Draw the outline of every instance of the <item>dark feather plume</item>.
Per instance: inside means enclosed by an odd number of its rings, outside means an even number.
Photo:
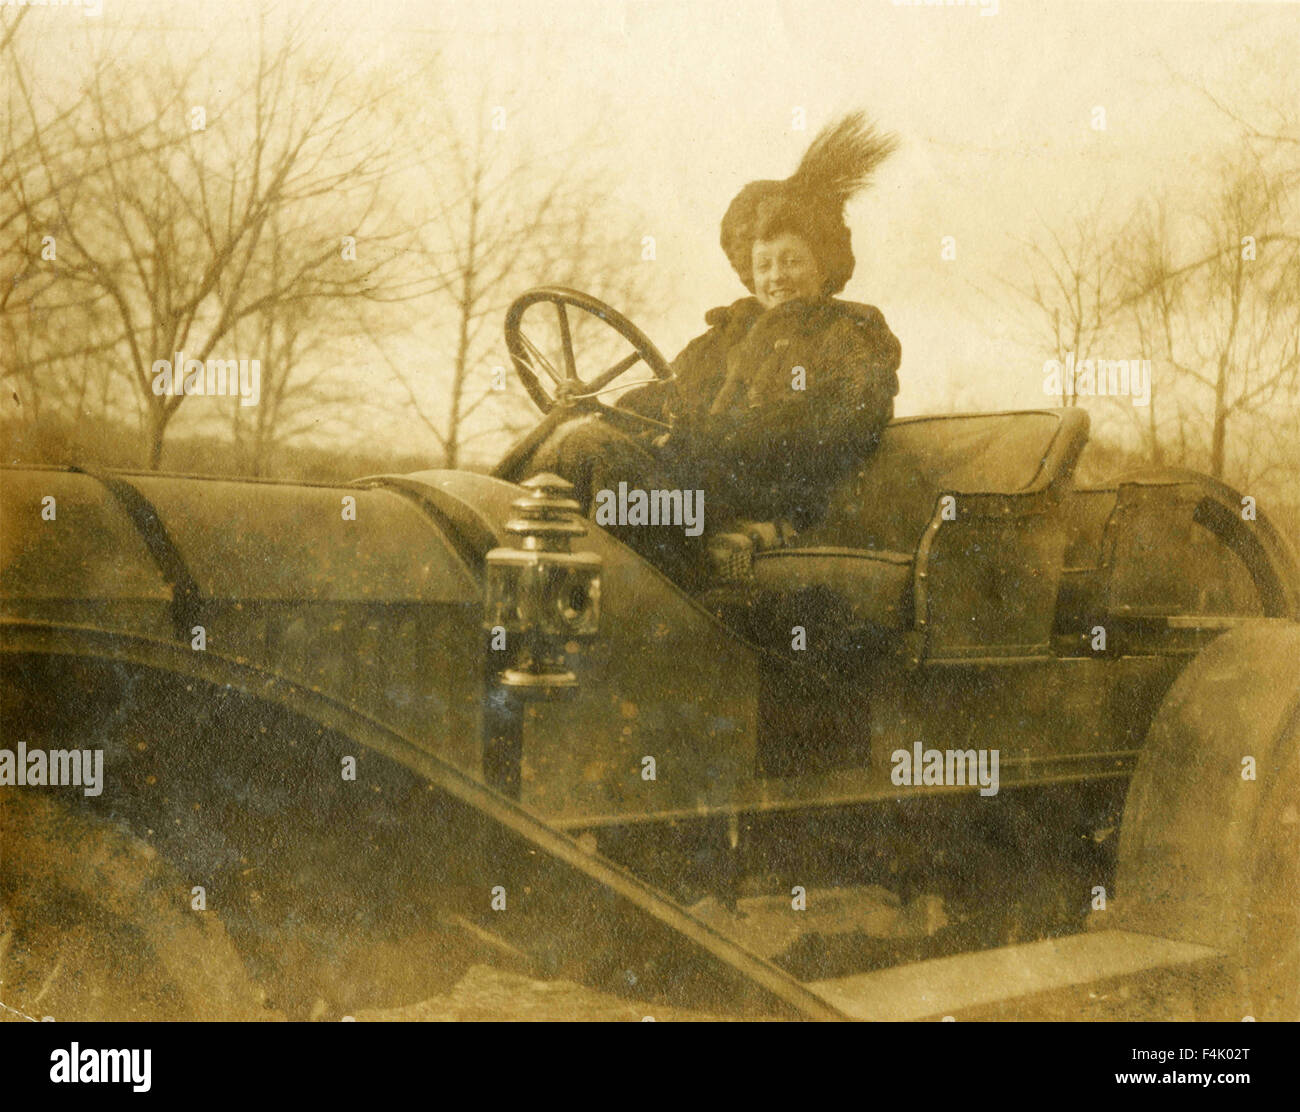
[[[853,194],[867,185],[879,164],[898,148],[898,138],[895,134],[882,132],[867,120],[863,112],[856,111],[820,131],[804,155],[796,171],[788,181],[788,186],[800,192],[829,202],[841,208]]]

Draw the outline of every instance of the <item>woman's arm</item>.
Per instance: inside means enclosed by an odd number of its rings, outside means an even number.
[[[657,380],[637,386],[618,397],[616,407],[658,420],[664,420],[666,404],[670,395],[671,382],[663,380]]]

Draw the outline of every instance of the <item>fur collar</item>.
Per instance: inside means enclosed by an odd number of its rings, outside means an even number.
[[[791,300],[766,311],[756,297],[745,297],[727,306],[714,307],[705,314],[705,322],[712,327],[735,335],[737,339],[745,334],[761,320],[779,326],[780,322],[788,321],[788,327],[801,332],[812,332],[825,327],[843,315],[860,322],[873,317],[879,312],[868,305],[824,297]]]

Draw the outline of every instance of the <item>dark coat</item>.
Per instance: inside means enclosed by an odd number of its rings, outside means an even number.
[[[667,406],[675,427],[667,449],[675,470],[688,485],[705,488],[713,505],[724,504],[742,516],[754,519],[788,518],[801,527],[821,517],[830,488],[875,447],[882,429],[892,418],[902,348],[876,307],[834,299],[794,300],[765,312],[756,298],[747,298],[705,314],[711,329],[690,343],[672,363],[676,382]]]

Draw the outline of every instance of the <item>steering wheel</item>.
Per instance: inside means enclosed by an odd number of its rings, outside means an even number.
[[[669,424],[617,406],[604,404],[598,397],[638,362],[644,362],[658,380],[669,380],[672,376],[669,364],[653,343],[637,326],[616,310],[593,296],[566,287],[544,286],[528,290],[511,304],[505,318],[505,343],[513,364],[528,394],[544,414],[571,408],[597,409],[617,418],[632,418],[659,431],[671,430]],[[633,346],[633,352],[591,378],[583,378],[578,371],[568,313],[570,307],[595,316]],[[564,364],[562,370],[557,369],[523,331],[522,320],[527,310],[540,302],[553,305],[557,314]],[[542,372],[550,379],[549,383],[542,378]]]

